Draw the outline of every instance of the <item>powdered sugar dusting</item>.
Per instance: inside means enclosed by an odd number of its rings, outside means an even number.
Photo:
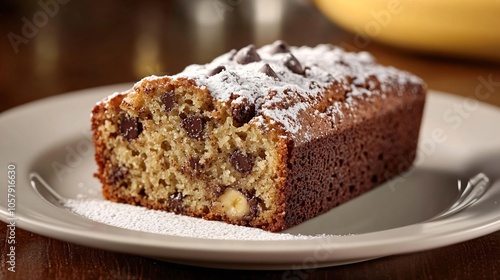
[[[210,221],[199,218],[177,215],[169,212],[153,210],[126,204],[120,204],[104,200],[92,199],[68,199],[63,202],[65,206],[75,213],[97,222],[126,229],[152,233],[178,236],[211,239],[234,240],[302,240],[325,237],[328,235],[317,235],[313,236],[303,235],[295,235],[283,233],[272,233],[259,229],[233,225],[217,221]]]
[[[97,102],[96,105],[104,104],[107,107],[109,103],[109,101],[116,97],[128,93],[118,92],[114,92],[114,93]]]
[[[288,132],[294,134],[300,131],[301,127],[297,117],[300,112],[315,107],[315,102],[322,93],[323,89],[331,87],[334,83],[344,85],[347,95],[346,102],[353,102],[348,98],[367,96],[374,94],[382,94],[390,85],[412,83],[423,83],[419,78],[408,73],[391,67],[386,67],[376,64],[374,58],[367,52],[352,53],[331,45],[322,44],[315,47],[290,47],[290,52],[274,52],[276,43],[264,46],[256,50],[261,60],[242,64],[235,61],[236,50],[231,51],[216,58],[210,63],[203,65],[190,65],[182,72],[172,77],[179,77],[192,79],[201,87],[207,88],[215,99],[222,102],[239,102],[232,99],[236,96],[244,97],[250,102],[256,105],[257,116],[264,116],[255,118],[254,122],[270,119],[279,124]],[[286,66],[285,60],[290,57],[290,53],[297,58],[305,73],[298,73]],[[279,79],[267,75],[259,70],[267,63],[277,75]],[[379,81],[381,90],[369,90],[365,87],[375,87],[370,77],[374,77]],[[225,70],[211,76],[207,75],[211,70],[220,66],[224,66]],[[295,61],[290,61],[291,67],[297,67]],[[399,94],[403,94],[403,86]],[[241,50],[249,51],[247,47]]]

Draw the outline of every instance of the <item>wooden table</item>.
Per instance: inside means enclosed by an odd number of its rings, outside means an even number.
[[[146,75],[176,73],[191,63],[205,63],[211,58],[232,48],[238,48],[253,42],[259,45],[281,38],[295,45],[311,45],[328,42],[356,48],[354,35],[345,32],[328,21],[307,1],[277,1],[278,6],[261,6],[258,2],[221,0],[199,1],[104,1],[94,2],[53,0],[51,6],[43,7],[35,1],[15,4],[3,1],[0,5],[0,28],[2,36],[0,43],[0,112],[34,100],[74,90],[109,84],[135,81]],[[6,270],[6,225],[0,222],[1,266],[1,278],[10,279],[145,279],[240,278],[257,279],[267,278],[288,279],[393,279],[500,279],[500,231],[474,240],[438,249],[399,256],[392,256],[361,263],[286,274],[282,271],[235,271],[193,267],[162,262],[142,257],[94,249],[60,241],[17,229],[17,273],[11,273]],[[425,79],[429,87],[463,96],[471,96],[484,79],[500,82],[500,67],[498,63],[472,61],[410,54],[371,42],[361,49],[372,52],[381,63],[409,70]],[[486,102],[500,107],[500,88],[497,84]],[[274,12],[271,17],[266,12],[269,8]]]

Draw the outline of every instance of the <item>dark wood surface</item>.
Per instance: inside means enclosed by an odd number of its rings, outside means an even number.
[[[110,84],[135,81],[148,74],[174,74],[190,63],[204,63],[220,53],[252,43],[259,45],[281,38],[295,45],[326,43],[340,44],[348,48],[367,50],[373,53],[381,63],[411,71],[425,79],[430,88],[472,98],[482,80],[498,81],[486,102],[500,107],[500,63],[428,56],[409,53],[372,42],[362,48],[356,46],[354,35],[343,31],[327,20],[307,1],[276,1],[285,4],[280,13],[273,14],[268,24],[255,24],[255,1],[208,0],[204,1],[96,1],[92,2],[59,0],[62,4],[51,6],[51,14],[45,18],[38,13],[45,10],[35,1],[0,1],[0,112],[34,100],[75,90]],[[288,273],[281,271],[237,271],[202,268],[167,263],[142,257],[94,249],[48,238],[16,228],[16,273],[8,272],[6,262],[6,225],[0,222],[1,279],[195,279],[199,278],[218,279],[362,279],[500,279],[500,231],[474,240],[434,250],[398,256],[392,256],[356,264]],[[34,14],[39,16],[37,29],[22,33],[26,20],[32,23]]]

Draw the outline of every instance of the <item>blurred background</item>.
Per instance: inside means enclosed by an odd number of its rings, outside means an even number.
[[[371,52],[380,63],[407,70],[423,78],[430,88],[482,101],[500,107],[500,1],[496,0],[275,0],[116,0],[96,1],[74,0],[0,0],[0,113],[33,100],[77,90],[118,83],[132,83],[147,75],[175,74],[191,63],[206,63],[216,56],[235,48],[240,48],[252,43],[258,46],[282,39],[293,45],[313,45],[324,43],[339,45],[347,50]],[[111,271],[123,275],[133,275],[128,279],[142,279],[134,275],[151,275],[150,279],[189,278],[193,275],[211,275],[213,279],[235,277],[234,272],[203,269],[158,262],[153,260],[83,247],[47,238],[18,229],[19,263],[33,265],[32,275],[60,275],[75,275],[80,278],[86,275],[108,275]],[[334,268],[318,269],[309,279],[365,278],[378,279],[391,277],[413,279],[456,278],[472,275],[485,278],[498,276],[498,241],[500,236],[498,232],[481,239],[436,250],[403,256],[395,256],[372,262]],[[254,279],[262,279],[271,275],[280,280],[287,275],[277,272],[247,272],[237,275],[238,279],[247,274]],[[1,229],[6,230],[5,224],[0,223]]]
[[[405,69],[422,77],[431,88],[470,97],[484,81],[489,81],[492,94],[485,102],[500,105],[500,1],[459,1],[361,0],[357,1],[325,0],[157,0],[136,1],[128,0],[89,1],[75,0],[41,0],[37,1],[0,1],[0,111],[40,98],[75,90],[116,83],[133,82],[147,75],[175,74],[189,64],[204,63],[233,48],[240,48],[251,43],[258,46],[282,39],[293,45],[315,45],[321,43],[332,43],[354,51],[369,51],[383,64]]]

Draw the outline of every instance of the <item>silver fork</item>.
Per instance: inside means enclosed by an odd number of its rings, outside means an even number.
[[[462,181],[458,181],[458,188],[460,196],[456,202],[445,211],[429,220],[426,222],[442,219],[450,216],[455,214],[460,211],[461,211],[475,203],[477,201],[486,193],[490,186],[489,182],[489,178],[483,173],[479,173],[470,179],[467,184],[463,189],[461,182]]]

